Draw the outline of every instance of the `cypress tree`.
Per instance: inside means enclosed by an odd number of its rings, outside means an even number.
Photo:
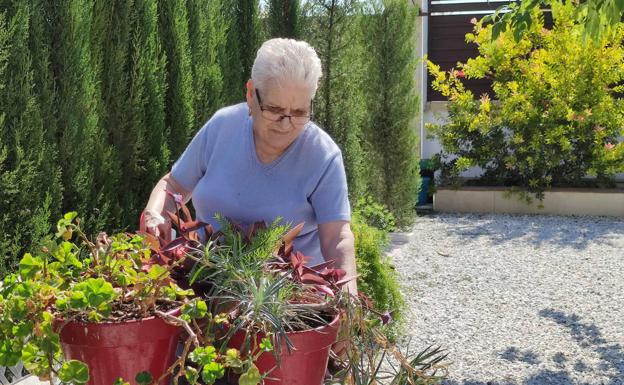
[[[184,0],[160,0],[159,5],[159,21],[161,37],[167,58],[168,87],[166,95],[166,121],[170,137],[169,142],[173,158],[178,157],[188,144],[194,131],[194,121],[195,117],[193,108],[194,98],[191,58],[189,39],[188,15]]]
[[[32,251],[44,236],[49,233],[51,218],[51,210],[57,209],[60,199],[59,169],[56,163],[56,147],[54,143],[47,141],[47,135],[39,103],[35,93],[32,63],[29,46],[32,8],[26,1],[1,5],[10,19],[11,47],[6,58],[6,66],[3,70],[4,85],[0,91],[0,103],[3,107],[3,125],[0,155],[0,229],[0,256],[3,256],[0,271],[10,269],[24,251]]]
[[[114,191],[119,187],[115,175],[118,171],[106,136],[100,125],[100,100],[97,85],[96,69],[92,62],[90,40],[92,3],[87,0],[65,0],[47,3],[49,23],[52,35],[51,64],[56,81],[58,111],[57,132],[64,190],[64,211],[77,210],[84,220],[86,232],[104,228],[111,228],[119,214],[118,203],[115,199]]]
[[[267,29],[270,37],[281,37],[298,39],[300,36],[300,28],[299,21],[301,9],[300,8],[300,0],[269,0],[268,4]]]
[[[361,144],[361,137],[364,113],[363,100],[363,57],[358,39],[359,27],[360,3],[356,0],[313,0],[308,3],[304,36],[315,48],[322,62],[323,74],[315,102],[315,119],[325,131],[329,133],[342,150],[350,193],[352,200],[361,195],[366,187],[366,175],[363,162],[364,150]]]
[[[129,203],[127,225],[137,225],[140,211],[144,208],[153,187],[169,168],[170,154],[165,116],[165,101],[167,76],[165,54],[159,40],[157,0],[136,0],[131,21],[131,32],[129,73],[129,89],[133,90],[128,99],[130,110],[129,120],[133,137],[133,145],[130,150],[132,159],[128,172],[129,192],[132,199]]]
[[[223,0],[224,13],[227,21],[227,48],[220,61],[224,80],[224,103],[229,104],[238,103],[244,100],[245,83],[250,77],[257,50],[264,35],[259,16],[259,0]]]
[[[251,70],[262,35],[259,14],[259,0],[239,0],[236,15],[238,29],[240,56],[243,71],[243,80],[245,81],[250,78]]]
[[[132,150],[136,138],[133,131],[135,121],[130,120],[131,106],[128,102],[131,93],[129,79],[130,30],[131,26],[130,19],[134,4],[134,0],[95,0],[93,4],[91,27],[91,39],[90,44],[92,65],[97,76],[98,90],[97,98],[102,102],[97,104],[99,121],[105,139],[110,146],[110,172],[117,183],[116,189],[109,198],[120,205],[115,221],[116,226],[123,227],[129,220],[128,215],[132,215],[134,198],[132,191],[133,174],[132,165],[135,161]]]
[[[219,62],[223,76],[223,91],[222,96],[224,104],[229,105],[243,101],[244,95],[244,85],[246,81],[244,68],[241,56],[241,33],[237,15],[239,4],[239,0],[223,0],[222,5],[222,11],[225,17],[227,31],[226,34],[226,48],[219,54]]]
[[[367,33],[369,68],[368,72],[370,79],[367,96],[370,126],[366,130],[374,151],[374,164],[378,165],[382,183],[377,189],[380,196],[376,198],[384,203],[396,216],[398,224],[403,225],[408,224],[414,215],[413,207],[416,203],[419,183],[419,172],[417,158],[417,138],[413,122],[418,112],[414,75],[416,69],[415,42],[414,35],[418,11],[403,0],[385,0],[378,4],[376,13],[364,23],[368,28]]]
[[[0,231],[4,234],[8,234],[8,230],[11,223],[7,213],[8,208],[5,202],[4,195],[11,185],[12,174],[9,171],[7,162],[8,154],[7,131],[4,121],[5,116],[4,112],[0,111],[0,207],[1,211],[0,220]],[[0,92],[4,92],[5,84],[5,74],[11,37],[7,27],[6,18],[6,13],[4,10],[0,12]],[[7,272],[8,266],[12,265],[11,237],[3,235],[0,238],[0,277],[4,277]]]
[[[223,86],[223,80],[221,68],[219,64],[219,54],[225,49],[226,35],[226,26],[222,11],[222,5],[220,0],[199,0],[187,2],[189,21],[189,31],[193,73],[193,87],[195,96],[194,105],[195,116],[194,123],[194,128],[199,129],[217,109],[223,106],[222,98]]]

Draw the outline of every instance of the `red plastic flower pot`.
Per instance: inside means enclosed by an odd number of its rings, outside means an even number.
[[[263,353],[259,358],[256,364],[261,374],[269,373],[263,384],[268,385],[322,385],[328,362],[330,349],[336,341],[341,317],[336,316],[332,322],[328,325],[310,330],[286,333],[294,346],[294,350],[290,352],[284,341],[282,341],[281,352],[281,363],[279,367],[272,352]],[[244,333],[236,333],[228,344],[232,347],[240,347],[244,339]],[[262,339],[262,335],[258,335],[258,343]]]
[[[157,317],[151,317],[146,319],[116,323],[90,323],[70,322],[63,327],[59,334],[62,348],[65,358],[79,360],[88,365],[90,374],[88,385],[112,385],[119,376],[131,384],[136,385],[135,377],[139,373],[145,371],[150,372],[155,382],[174,363],[178,337],[183,328],[169,324]],[[169,378],[165,378],[157,385],[164,385],[169,383]],[[169,313],[175,315],[179,314],[179,309]]]

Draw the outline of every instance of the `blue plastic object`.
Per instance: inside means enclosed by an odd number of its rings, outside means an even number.
[[[420,206],[424,205],[428,203],[428,195],[429,187],[431,182],[431,178],[429,177],[423,176],[425,177],[421,177],[421,184],[420,189],[418,195],[418,200],[417,205]]]

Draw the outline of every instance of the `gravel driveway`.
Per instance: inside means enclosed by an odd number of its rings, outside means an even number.
[[[624,385],[624,218],[488,215],[460,215],[438,214],[418,218],[410,233],[393,234],[393,246],[390,252],[400,276],[409,305],[408,328],[416,347],[438,344],[448,349],[449,377],[446,383],[454,385],[569,384]]]

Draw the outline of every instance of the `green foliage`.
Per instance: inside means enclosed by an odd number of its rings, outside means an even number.
[[[232,104],[241,102],[244,97],[244,85],[247,80],[244,75],[245,74],[241,58],[241,33],[239,30],[237,14],[238,0],[222,0],[222,9],[226,22],[226,48],[219,53],[219,63],[222,70],[224,87],[223,92],[223,100],[225,104]]]
[[[376,11],[363,19],[363,29],[367,38],[365,42],[368,74],[366,85],[367,125],[365,133],[370,145],[370,157],[375,160],[369,167],[377,170],[375,179],[370,178],[369,183],[375,198],[386,205],[396,218],[398,225],[404,226],[410,223],[415,215],[414,207],[416,203],[419,185],[419,174],[416,131],[413,123],[418,111],[418,98],[414,80],[416,70],[415,37],[418,9],[406,1],[400,0],[385,0],[371,3]]]
[[[221,0],[187,1],[189,21],[189,33],[193,72],[193,88],[195,96],[194,107],[195,115],[194,124],[195,128],[201,127],[223,103],[222,101],[223,83],[222,71],[219,65],[219,55],[225,50],[226,36],[226,27]]]
[[[144,371],[139,373],[135,376],[135,381],[140,385],[147,385],[151,384],[154,380],[152,376],[149,372]]]
[[[166,96],[166,120],[169,133],[169,140],[172,156],[176,159],[187,146],[195,131],[194,123],[195,121],[192,59],[189,38],[189,22],[186,1],[180,0],[159,0],[159,23],[163,45],[167,56],[167,63],[168,85]]]
[[[365,118],[364,91],[366,69],[364,65],[365,55],[360,39],[361,33],[358,21],[361,14],[361,2],[357,0],[338,1],[328,0],[315,0],[304,3],[304,11],[303,36],[316,50],[322,63],[323,73],[315,101],[315,120],[334,140],[342,150],[349,188],[350,198],[354,199],[362,194],[366,189],[366,170],[364,162],[366,154],[362,146],[362,130]]]
[[[59,371],[59,379],[65,383],[81,384],[85,384],[89,379],[89,371],[87,366],[83,363],[79,361],[75,360],[70,360],[65,362],[64,362]]]
[[[449,98],[449,118],[445,124],[431,126],[431,130],[441,142],[444,150],[440,155],[443,175],[453,177],[469,167],[478,166],[484,169],[483,182],[509,186],[521,186],[541,200],[544,190],[552,186],[579,185],[586,174],[595,175],[599,183],[611,184],[615,174],[624,171],[624,143],[618,143],[618,138],[624,134],[624,100],[616,95],[624,90],[620,85],[624,77],[624,50],[622,43],[624,29],[621,24],[614,35],[594,42],[583,40],[583,27],[574,22],[574,5],[553,3],[554,28],[550,30],[543,29],[543,20],[538,11],[534,11],[534,22],[528,32],[517,43],[511,31],[503,32],[496,41],[491,41],[492,25],[484,26],[481,21],[476,24],[474,34],[467,34],[467,40],[478,44],[480,55],[459,66],[461,71],[442,72],[435,64],[429,62],[429,68],[434,78],[433,87]],[[499,102],[493,103],[490,96],[482,95],[478,100],[462,85],[461,76],[479,79],[487,77],[493,79],[494,98]]]
[[[369,195],[367,195],[357,200],[354,209],[359,218],[363,220],[363,222],[385,232],[390,232],[396,229],[396,222],[393,214],[383,205],[375,201],[373,197]]]
[[[61,199],[60,171],[57,162],[57,145],[49,139],[41,106],[36,89],[34,66],[29,47],[34,27],[31,20],[36,11],[23,1],[6,7],[7,22],[5,32],[10,34],[10,39],[2,43],[0,63],[3,72],[0,90],[0,105],[2,105],[3,125],[0,135],[0,276],[15,266],[17,254],[25,250],[24,246],[38,242],[41,237],[49,231],[49,215],[59,211]],[[10,50],[6,49],[10,43]]]
[[[243,80],[245,81],[251,77],[251,69],[256,56],[256,52],[259,47],[263,33],[261,30],[261,25],[259,15],[259,0],[238,0],[235,10],[236,19],[235,20],[238,37],[240,41],[239,46],[239,57],[241,62],[243,73]]]
[[[268,33],[271,38],[278,37],[298,39],[300,36],[300,29],[301,7],[299,0],[269,0],[268,4],[267,27]]]
[[[251,68],[255,59],[255,55],[263,36],[259,14],[259,0],[222,0],[223,13],[226,21],[226,48],[219,55],[219,61],[223,74],[224,91],[222,100],[227,104],[240,103],[244,98],[244,88],[246,81],[250,78]]]
[[[589,39],[598,40],[616,31],[624,15],[624,2],[616,0],[590,0],[581,2],[574,2],[575,8],[574,19],[583,26],[583,39]],[[567,0],[527,0],[517,3],[512,3],[499,7],[494,15],[486,16],[485,20],[494,22],[492,37],[493,41],[503,32],[510,30],[517,42],[528,32],[536,21],[535,9],[555,7]]]
[[[66,210],[76,208],[85,215],[89,226],[93,226],[89,231],[106,223],[114,223],[119,216],[119,205],[115,197],[115,187],[119,177],[119,165],[114,156],[114,150],[107,141],[100,117],[101,108],[96,67],[91,55],[92,2],[82,0],[67,0],[56,4],[46,4],[52,34],[56,37],[51,50],[51,66],[57,85],[56,99],[58,119],[56,131],[59,141],[60,164],[62,164],[62,180],[64,189],[63,206]]]
[[[356,260],[359,277],[358,282],[358,289],[372,299],[377,309],[381,311],[390,311],[395,319],[400,320],[405,301],[401,293],[397,275],[388,257],[384,255],[384,250],[390,240],[386,232],[369,225],[365,221],[358,213],[354,213],[351,226],[355,239]]]
[[[0,364],[11,366],[22,360],[29,371],[36,375],[49,378],[52,368],[59,365],[58,377],[66,384],[85,384],[89,379],[89,370],[83,362],[65,359],[61,351],[58,322],[62,320],[79,320],[83,322],[119,322],[119,312],[123,313],[122,319],[140,319],[157,314],[159,304],[164,298],[170,303],[193,293],[182,290],[170,280],[170,271],[174,266],[152,265],[150,245],[140,236],[123,233],[110,237],[100,232],[95,243],[90,241],[79,226],[75,212],[65,214],[57,223],[56,241],[50,240],[35,254],[25,254],[20,263],[18,271],[5,277],[0,284],[0,342]],[[206,314],[206,303],[202,312],[185,312],[190,322]],[[170,299],[163,289],[172,286],[174,291],[181,294]],[[178,301],[179,307],[184,302]]]

